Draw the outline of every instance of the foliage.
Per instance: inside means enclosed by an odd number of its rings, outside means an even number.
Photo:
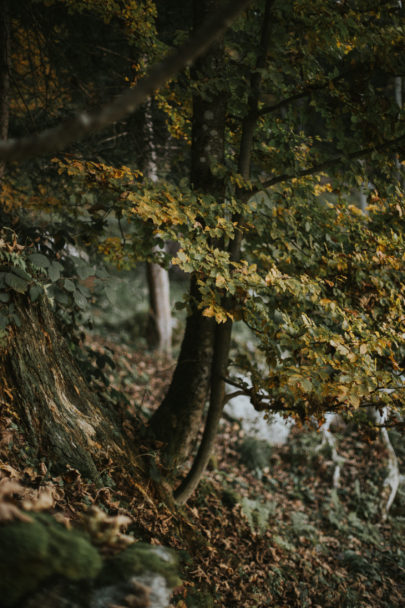
[[[314,2],[275,3],[272,9],[271,41],[261,84],[250,180],[238,174],[237,153],[249,100],[246,92],[255,62],[263,2],[248,11],[230,30],[226,39],[224,77],[199,80],[186,72],[159,93],[154,104],[154,121],[166,120],[166,138],[173,138],[173,125],[185,132],[175,145],[157,183],[148,182],[136,164],[120,165],[76,155],[55,159],[25,184],[24,209],[49,213],[66,224],[66,239],[76,231],[75,245],[97,253],[119,268],[130,268],[144,260],[177,265],[186,273],[194,272],[201,295],[201,313],[219,323],[242,319],[256,335],[268,366],[265,374],[242,356],[234,362],[250,372],[257,406],[295,413],[302,418],[336,408],[351,410],[370,404],[400,407],[405,403],[400,375],[404,354],[403,195],[396,185],[395,163],[386,143],[403,137],[399,111],[391,88],[392,78],[401,72],[403,20],[393,4]],[[190,153],[191,94],[197,91],[203,95],[225,94],[229,102],[226,123],[226,165],[210,169],[227,184],[225,200],[195,191],[186,174],[180,180],[172,166],[184,165]],[[163,49],[169,25],[161,21],[156,29],[156,7],[152,2],[96,3],[46,2],[54,20],[64,6],[73,21],[62,30],[68,40],[71,26],[86,15],[123,29],[123,44],[132,48],[136,65],[150,61]],[[72,271],[64,274],[63,248],[59,256],[40,271],[52,284],[48,294],[68,310],[74,307],[84,310],[89,291],[83,285],[73,286]],[[373,182],[366,216],[353,205],[349,195],[366,177]],[[4,280],[10,289],[39,291],[24,274],[26,268],[13,269]],[[242,229],[245,243],[240,261],[231,260],[228,245]],[[14,200],[22,176],[11,173],[4,194]],[[171,239],[180,245],[177,254],[170,259],[158,246]],[[95,74],[91,83],[94,91],[103,90]],[[27,53],[21,41],[17,53]],[[50,50],[46,66],[55,59]],[[65,91],[74,102],[75,91]],[[60,66],[53,68],[64,78]],[[54,83],[52,72],[46,77]]]
[[[250,329],[261,354],[235,353],[232,370],[248,373],[252,385],[242,384],[256,408],[322,421],[325,411],[342,409],[348,419],[363,406],[389,407],[395,413],[404,407],[405,315],[403,153],[403,111],[394,95],[394,83],[404,72],[404,16],[396,1],[275,0],[271,5],[271,40],[261,68],[257,68],[265,1],[257,0],[231,27],[225,37],[223,70],[186,69],[155,94],[149,106],[52,159],[36,159],[18,167],[9,165],[2,181],[0,252],[0,339],[5,344],[19,322],[12,301],[24,295],[32,306],[38,298],[48,297],[75,347],[84,324],[91,322],[88,305],[96,298],[112,301],[109,267],[129,271],[145,260],[176,267],[196,278],[200,314],[220,324],[240,320]],[[85,483],[75,471],[51,481],[64,494],[57,505],[64,512],[98,500],[109,512],[125,512],[135,518],[133,527],[140,540],[164,542],[192,553],[192,563],[184,566],[186,584],[175,599],[182,608],[198,586],[208,587],[207,597],[231,606],[265,604],[343,606],[401,606],[400,580],[405,566],[401,541],[403,494],[399,493],[393,516],[400,515],[390,530],[377,522],[379,490],[383,476],[381,452],[374,444],[365,446],[376,468],[363,467],[355,480],[353,467],[345,467],[343,488],[330,492],[332,463],[307,448],[317,437],[301,438],[298,430],[292,445],[269,453],[274,478],[259,480],[241,465],[232,443],[234,429],[225,427],[220,469],[209,472],[209,480],[188,510],[172,514],[151,493],[148,479],[131,479],[106,459],[103,489]],[[13,75],[10,104],[10,137],[50,126],[83,108],[95,107],[122,88],[134,87],[153,61],[189,34],[193,19],[186,2],[50,0],[33,0],[12,6]],[[119,370],[104,372],[109,361],[97,345],[89,373],[107,375],[113,390],[127,390],[128,398],[117,401],[123,429],[138,447],[140,457],[155,458],[158,450],[141,445],[138,426],[149,416],[148,406],[157,405],[163,381],[146,356],[127,355],[110,345]],[[190,177],[190,161],[197,134],[193,133],[193,95],[209,99],[220,97],[226,101],[224,163],[213,166],[207,149],[212,181],[223,181],[224,198],[197,191]],[[156,183],[144,178],[149,151],[144,125],[152,120],[158,161]],[[249,120],[254,121],[250,171],[241,171],[240,161]],[[28,458],[16,437],[18,426],[5,420],[3,424],[7,453],[14,444]],[[354,193],[366,188],[369,205],[364,213],[354,205]],[[233,255],[230,248],[240,234],[244,238],[240,254]],[[358,444],[346,438],[347,455],[355,459]],[[167,254],[161,246],[168,241],[177,242],[177,253]],[[45,484],[46,471],[34,483]],[[162,470],[158,458],[152,468]]]

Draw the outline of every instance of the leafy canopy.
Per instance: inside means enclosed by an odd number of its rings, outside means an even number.
[[[404,15],[396,1],[276,0],[272,5],[271,44],[263,67],[249,180],[238,173],[238,155],[244,119],[249,111],[249,92],[257,58],[264,3],[258,1],[230,28],[225,39],[225,65],[222,73],[191,75],[187,69],[156,94],[151,109],[160,164],[158,183],[150,183],[142,174],[145,149],[143,112],[115,126],[116,147],[105,149],[100,138],[93,139],[92,146],[74,147],[70,153],[35,166],[29,182],[11,170],[4,191],[9,210],[23,186],[24,209],[58,218],[80,234],[76,241],[119,267],[130,267],[146,259],[195,273],[201,294],[200,311],[220,324],[228,320],[245,322],[254,334],[261,354],[260,365],[251,354],[239,354],[233,363],[251,374],[254,405],[307,416],[338,408],[350,411],[369,404],[404,407],[402,376],[405,355],[404,196],[400,186],[404,136],[403,113],[393,86],[404,70]],[[43,3],[59,20],[60,41],[74,37],[72,25],[91,15],[100,31],[120,31],[122,39],[112,85],[132,86],[151,61],[173,41],[183,40],[192,23],[183,23],[174,6],[164,8],[160,2],[88,2],[63,0]],[[210,169],[227,184],[224,200],[196,191],[189,178],[193,92],[206,97],[221,94],[226,98],[225,163]],[[57,101],[69,99],[72,107],[80,104],[83,96],[69,81],[52,48],[43,69],[53,86],[58,73],[64,93]],[[12,124],[16,129],[27,120],[31,103],[42,103],[35,88],[31,98],[26,91],[26,115],[20,103]],[[94,100],[106,89],[106,75],[96,71],[90,75],[88,87]],[[242,230],[245,240],[240,260],[232,262],[226,246]],[[174,239],[180,248],[171,259],[155,246]],[[364,213],[354,204],[357,190],[367,189],[369,206]],[[27,27],[21,15],[15,26],[18,31]],[[81,58],[69,56],[81,74]],[[70,16],[63,27],[59,16],[67,11]],[[127,146],[137,134],[140,146]],[[124,49],[131,62],[121,61]],[[21,43],[15,54],[26,53]],[[169,17],[175,14],[176,31]]]

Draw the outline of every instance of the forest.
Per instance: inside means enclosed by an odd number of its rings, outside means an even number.
[[[400,0],[24,0],[0,0],[0,607],[9,608],[381,608],[403,607],[405,600],[405,120],[403,96],[405,77],[405,9]]]

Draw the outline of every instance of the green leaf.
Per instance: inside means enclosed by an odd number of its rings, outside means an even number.
[[[74,282],[69,279],[65,279],[64,284],[65,289],[70,292],[74,292],[76,288]]]
[[[20,327],[21,325],[21,321],[19,316],[15,313],[14,312],[11,316],[11,318],[14,322],[17,327]]]
[[[28,260],[34,265],[40,268],[47,268],[50,266],[50,262],[48,258],[44,255],[39,253],[34,253],[28,256]]]
[[[74,300],[76,304],[79,308],[84,309],[87,307],[87,301],[85,297],[81,294],[79,290],[76,290],[73,294]]]
[[[58,288],[56,288],[54,294],[56,301],[65,306],[68,306],[71,302],[70,296],[64,291]]]
[[[60,270],[64,268],[57,262],[52,262],[49,268],[48,269],[48,274],[49,278],[52,282],[56,282],[60,277]]]
[[[8,302],[10,298],[9,293],[5,292],[0,292],[0,302],[8,303],[6,302]]]
[[[78,287],[78,289],[82,294],[85,298],[90,297],[91,294],[89,289],[88,288],[84,286],[79,284]]]
[[[101,268],[97,268],[96,273],[96,277],[97,277],[101,279],[106,279],[110,278],[110,275],[104,267],[99,267]]]
[[[0,313],[0,330],[4,330],[7,326],[9,322],[8,317]]]
[[[78,260],[80,261],[76,261],[76,268],[78,275],[81,280],[84,280],[91,276],[94,276],[95,272],[94,271],[94,267],[91,265],[87,263],[82,260]]]
[[[38,298],[43,292],[43,290],[42,286],[38,285],[34,285],[30,287],[29,294],[31,302],[35,302]]]
[[[24,293],[27,289],[29,284],[26,280],[19,277],[13,273],[6,273],[5,280],[6,284],[10,287],[15,291],[19,293]]]
[[[11,270],[13,274],[15,274],[21,278],[29,281],[32,279],[31,275],[21,268],[14,266],[13,267],[9,269]]]
[[[115,296],[116,290],[115,286],[106,284],[108,285],[105,285],[104,290],[107,298],[111,304],[114,304],[115,302]]]

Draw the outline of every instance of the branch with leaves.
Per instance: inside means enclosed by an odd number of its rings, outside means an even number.
[[[148,75],[141,80],[136,86],[126,91],[96,112],[82,112],[72,119],[34,135],[18,139],[0,142],[0,160],[5,161],[23,160],[30,157],[53,153],[61,150],[90,133],[100,130],[134,112],[153,92],[206,51],[211,44],[224,32],[235,17],[249,4],[250,0],[234,0],[210,16],[196,33],[174,53],[170,54],[159,63],[152,67]]]
[[[374,153],[386,150],[395,151],[397,145],[405,141],[405,134],[404,134],[390,140],[386,140],[380,144],[360,149],[348,154],[342,154],[341,156],[335,157],[314,165],[305,169],[300,170],[293,173],[287,173],[273,177],[261,183],[260,187],[249,194],[251,194],[289,180],[295,178],[310,176],[340,165],[344,165],[347,161],[352,160],[361,159]]]

